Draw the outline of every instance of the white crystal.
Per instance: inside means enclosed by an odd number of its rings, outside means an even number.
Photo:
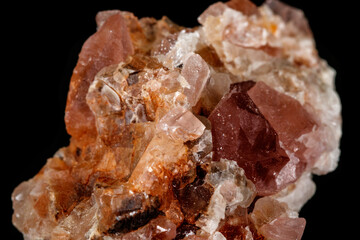
[[[285,202],[291,210],[296,211],[300,211],[303,205],[314,195],[316,190],[316,186],[314,182],[312,180],[311,173],[307,172],[306,172],[294,183],[290,185],[275,195],[274,198],[281,202]]]
[[[192,32],[187,32],[183,29],[179,34],[179,35],[175,44],[168,53],[164,56],[165,55],[160,55],[156,56],[162,64],[170,69],[174,69],[176,67],[180,66],[183,62],[186,55],[190,53],[194,52],[198,49],[200,42],[200,36],[199,32],[196,31]]]
[[[217,229],[221,220],[225,218],[226,202],[226,201],[220,192],[220,186],[218,186],[214,191],[214,192],[211,198],[206,215],[202,215],[196,223],[197,227],[198,226],[204,231],[210,234],[210,235],[214,233]]]

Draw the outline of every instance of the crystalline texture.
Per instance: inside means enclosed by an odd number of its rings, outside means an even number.
[[[212,124],[213,141],[214,151],[214,160],[219,160],[223,158],[234,160],[245,170],[247,177],[254,182],[260,195],[267,195],[278,191],[290,183],[295,181],[302,173],[305,169],[307,160],[301,155],[305,148],[302,143],[297,140],[301,135],[309,132],[315,124],[311,117],[295,99],[275,91],[262,82],[257,83],[249,81],[232,85],[229,93],[225,95],[214,110],[209,117]]]
[[[227,5],[232,8],[236,10],[241,12],[246,15],[251,15],[256,14],[258,10],[257,9],[256,5],[249,0],[232,0],[228,2],[227,1]]]
[[[311,30],[307,21],[304,15],[303,11],[300,10],[292,7],[277,0],[267,0],[266,3],[273,11],[273,12],[277,14],[286,22],[290,22],[293,24],[306,35],[312,35]]]
[[[275,200],[268,197],[265,197],[256,201],[254,209],[251,215],[251,220],[255,225],[259,232],[267,239],[271,239],[275,240],[280,239],[287,239],[294,240],[301,239],[306,223],[305,219],[301,218],[297,218],[297,213],[293,212],[287,208],[286,204],[280,203]]]
[[[318,56],[310,29],[303,12],[275,0],[267,0],[260,8],[248,0],[232,0],[226,3],[214,3],[198,17],[200,25],[192,29],[179,26],[166,17],[159,20],[147,17],[139,19],[129,12],[117,10],[99,12],[96,17],[97,32],[85,42],[71,80],[65,115],[66,128],[71,137],[69,146],[59,149],[34,178],[20,184],[12,194],[14,212],[12,221],[27,240],[84,239],[184,239],[213,240],[236,239],[252,240],[257,239],[301,239],[306,220],[298,216],[298,212],[315,191],[312,174],[325,174],[336,168],[339,154],[339,141],[341,134],[341,105],[334,88],[335,71]]]
[[[157,128],[165,132],[168,132],[170,136],[176,139],[180,139],[185,142],[190,140],[194,140],[198,138],[204,133],[205,127],[191,112],[181,107],[177,107],[169,111],[159,122]]]
[[[261,227],[259,231],[266,239],[273,240],[297,240],[301,239],[305,226],[305,220],[302,218],[291,218],[281,217],[283,218],[278,218],[272,221],[272,222]]]
[[[134,51],[124,17],[119,13],[118,13],[111,16],[102,24],[98,31],[85,42],[80,53],[78,63],[74,70],[74,73],[71,80],[68,98],[67,102],[65,120],[68,132],[75,138],[81,138],[85,133],[87,137],[96,135],[94,117],[87,104],[85,99],[89,86],[93,80],[95,75],[104,67],[112,64],[116,64],[124,60],[129,55],[133,54]]]
[[[188,56],[184,62],[184,65],[181,73],[184,78],[189,85],[184,88],[184,94],[186,95],[191,106],[195,105],[199,99],[202,92],[209,77],[210,72],[208,67],[206,63],[198,54],[192,54]]]

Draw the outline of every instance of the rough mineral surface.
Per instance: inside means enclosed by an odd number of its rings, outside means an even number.
[[[232,0],[226,3],[219,2],[210,6],[198,18],[200,26],[191,29],[178,26],[165,17],[160,20],[149,18],[138,19],[132,13],[116,10],[100,12],[96,15],[97,32],[84,43],[70,83],[65,118],[67,130],[71,137],[70,146],[59,149],[34,178],[20,184],[12,194],[14,212],[13,222],[27,240],[44,239],[102,239],[106,240],[127,239],[255,239],[292,240],[301,239],[305,226],[305,219],[298,217],[298,212],[316,191],[311,174],[325,174],[336,169],[339,153],[339,141],[341,134],[340,101],[334,89],[335,72],[317,53],[311,31],[302,11],[275,0],[268,0],[259,8],[248,0]]]

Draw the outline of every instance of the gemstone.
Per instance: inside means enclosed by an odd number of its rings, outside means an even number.
[[[310,132],[317,125],[311,116],[301,105],[298,101],[290,97],[280,93],[272,89],[262,82],[245,81],[231,85],[230,92],[224,96],[209,116],[212,126],[214,156],[213,160],[217,161],[223,158],[237,161],[238,165],[244,169],[248,178],[254,182],[259,195],[265,195],[274,194],[289,184],[297,180],[305,170],[308,160],[302,155],[306,148],[298,139],[303,135]]]
[[[340,152],[339,145],[341,134],[341,105],[334,86],[335,71],[318,56],[309,25],[302,11],[275,0],[268,0],[258,7],[249,0],[232,0],[226,3],[220,2],[212,4],[198,18],[200,26],[189,28],[179,26],[166,17],[159,20],[147,17],[139,19],[130,12],[115,10],[99,12],[96,17],[97,30],[84,44],[71,78],[65,114],[66,128],[71,137],[69,146],[61,148],[46,163],[36,176],[15,188],[12,197],[14,212],[12,222],[26,239],[206,239],[218,240],[229,239],[301,239],[307,221],[297,214],[315,192],[315,185],[311,178],[313,174],[321,175],[335,170]]]

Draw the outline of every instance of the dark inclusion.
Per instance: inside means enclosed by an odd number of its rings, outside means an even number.
[[[135,71],[137,72],[130,73],[127,79],[126,80],[128,84],[128,86],[134,85],[134,84],[138,83],[139,79],[138,75],[139,73],[139,71]]]
[[[108,234],[123,234],[137,229],[141,227],[146,225],[150,221],[158,216],[164,214],[159,210],[160,204],[159,198],[150,196],[148,201],[145,200],[143,195],[135,195],[134,197],[124,200],[122,204],[123,206],[119,210],[116,219],[118,219],[112,228],[108,230]]]
[[[175,240],[182,239],[189,235],[189,234],[193,234],[195,235],[197,230],[201,229],[200,228],[193,224],[187,223],[189,222],[184,221],[177,229],[176,231],[176,235]]]
[[[207,172],[199,166],[197,166],[196,171],[196,176],[194,180],[186,185],[182,187],[180,182],[173,181],[173,184],[175,197],[177,198],[179,202],[186,221],[193,223],[197,220],[200,214],[206,212],[209,203],[214,190],[212,186],[205,182],[204,181],[205,176]]]

